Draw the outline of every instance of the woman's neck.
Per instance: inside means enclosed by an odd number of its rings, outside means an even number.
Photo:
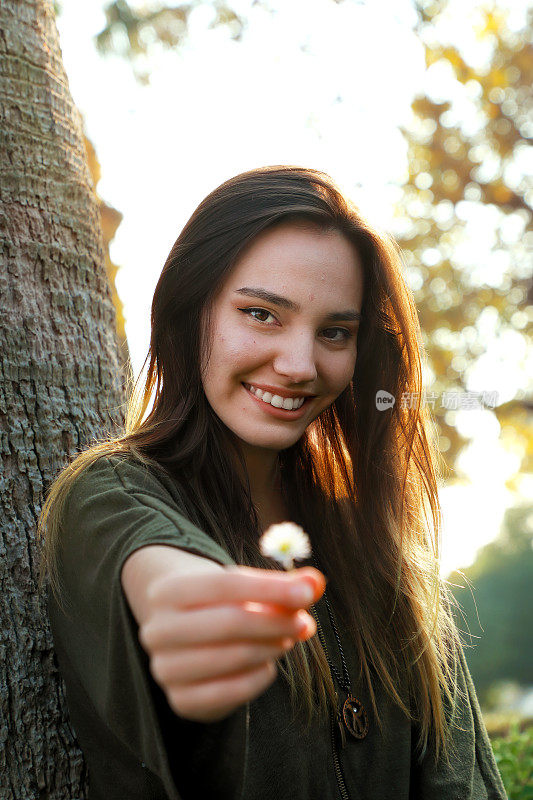
[[[251,494],[252,501],[258,515],[259,527],[263,531],[272,524],[288,520],[288,512],[283,500],[279,464],[278,452],[274,450],[261,449],[249,447],[243,447],[242,451],[244,456]]]
[[[240,448],[245,464],[246,474],[250,487],[251,494],[253,499],[257,498],[266,497],[280,490],[280,477],[278,451],[261,448],[253,447],[244,443],[240,443]],[[242,466],[238,461],[238,468],[242,475]]]
[[[290,519],[288,510],[282,497],[281,490],[276,494],[272,494],[267,497],[265,496],[252,498],[257,513],[260,531],[264,532],[270,525],[286,521]]]

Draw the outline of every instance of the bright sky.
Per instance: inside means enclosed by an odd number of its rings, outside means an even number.
[[[450,75],[426,72],[423,47],[410,28],[416,19],[410,0],[382,0],[378,3],[347,0],[339,5],[331,0],[271,0],[275,15],[251,5],[251,0],[233,0],[231,5],[245,14],[250,21],[241,43],[233,43],[222,29],[207,30],[211,12],[201,7],[191,18],[189,43],[179,52],[161,52],[150,61],[151,85],[145,88],[136,83],[129,63],[119,58],[104,58],[96,53],[92,38],[104,27],[103,4],[63,0],[58,26],[64,62],[73,98],[84,118],[87,134],[93,143],[103,172],[97,192],[125,216],[111,245],[111,259],[121,267],[115,283],[125,308],[127,334],[134,370],[140,369],[148,347],[150,305],[154,287],[168,253],[188,217],[206,194],[230,176],[260,165],[294,163],[327,171],[376,226],[394,233],[393,208],[406,173],[407,146],[398,128],[411,120],[410,104],[416,91],[430,87],[433,93],[445,92]],[[510,453],[499,443],[499,424],[490,410],[456,412],[463,431],[476,437],[459,464],[470,477],[471,485],[443,487],[443,573],[472,563],[478,548],[497,535],[505,507],[515,501],[503,482],[515,472],[520,444]],[[513,396],[528,355],[494,338],[494,348],[470,378],[469,390],[497,390],[501,403]],[[472,0],[451,0],[450,37],[460,34],[473,62],[487,56],[475,35],[476,5]],[[518,28],[526,9],[521,0],[506,0]],[[475,258],[487,237],[476,237]]]

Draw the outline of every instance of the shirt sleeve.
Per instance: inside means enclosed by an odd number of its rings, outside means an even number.
[[[59,573],[62,589],[60,605],[49,592],[48,609],[58,662],[65,681],[71,720],[95,783],[102,779],[109,792],[113,782],[120,784],[124,776],[132,774],[132,765],[139,765],[143,775],[151,775],[163,793],[150,792],[149,797],[166,797],[179,800],[160,725],[161,715],[158,711],[166,698],[149,673],[149,660],[138,639],[138,627],[122,590],[120,575],[123,564],[130,554],[144,545],[159,544],[175,546],[224,564],[235,563],[226,551],[182,514],[175,500],[158,478],[141,465],[133,465],[106,457],[98,460],[81,474],[70,489],[63,513],[59,552]],[[128,797],[147,796],[146,792],[138,795],[132,790]],[[184,719],[184,727],[198,725]],[[109,754],[105,768],[101,762]],[[122,776],[112,771],[122,769]]]
[[[429,745],[421,763],[413,758],[412,783],[413,791],[412,796],[420,800],[429,800],[437,797],[441,800],[507,800],[507,795],[495,759],[463,648],[459,647],[457,663],[457,676],[458,688],[456,712],[452,719],[452,732],[449,760],[442,758],[435,764],[434,751]],[[418,735],[417,728],[414,736]]]

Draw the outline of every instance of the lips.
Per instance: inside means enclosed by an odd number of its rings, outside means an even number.
[[[245,387],[256,397],[268,404],[270,404],[274,407],[286,410],[294,410],[300,408],[306,397],[302,395],[298,396],[290,396],[282,394],[281,391],[267,390],[254,384],[244,384]]]
[[[255,384],[245,384],[243,381],[242,385],[245,389],[248,395],[267,413],[279,419],[298,419],[306,412],[306,408],[311,397],[303,397],[303,403],[298,408],[290,409],[285,409],[282,407],[274,406],[269,402],[265,401],[253,393],[250,389],[250,387]]]
[[[265,393],[269,392],[272,396],[277,395],[284,399],[300,399],[314,396],[308,392],[302,391],[298,392],[287,389],[281,389],[274,386],[255,383],[243,383],[247,388],[251,388]]]

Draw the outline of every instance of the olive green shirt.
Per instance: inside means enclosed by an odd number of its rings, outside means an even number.
[[[59,668],[64,679],[71,721],[88,766],[90,800],[181,800],[207,797],[219,800],[343,800],[427,800],[507,800],[465,659],[461,654],[459,682],[463,694],[454,737],[455,754],[450,763],[434,766],[430,749],[419,764],[414,755],[417,730],[374,680],[374,686],[383,722],[383,732],[374,720],[368,689],[356,679],[359,673],[356,649],[337,616],[337,624],[355,696],[364,704],[369,720],[369,731],[364,739],[350,738],[345,747],[335,745],[341,777],[335,766],[331,724],[324,722],[308,731],[291,713],[288,685],[281,675],[262,695],[220,722],[207,724],[184,720],[172,711],[149,670],[149,660],[138,639],[138,628],[121,587],[120,571],[129,554],[146,544],[173,545],[225,565],[234,563],[229,554],[186,516],[177,483],[131,461],[107,457],[96,462],[80,476],[70,491],[65,508],[59,554],[65,609],[60,608],[49,591],[48,608]],[[315,606],[326,640],[329,656],[341,671],[340,656],[322,598]]]

